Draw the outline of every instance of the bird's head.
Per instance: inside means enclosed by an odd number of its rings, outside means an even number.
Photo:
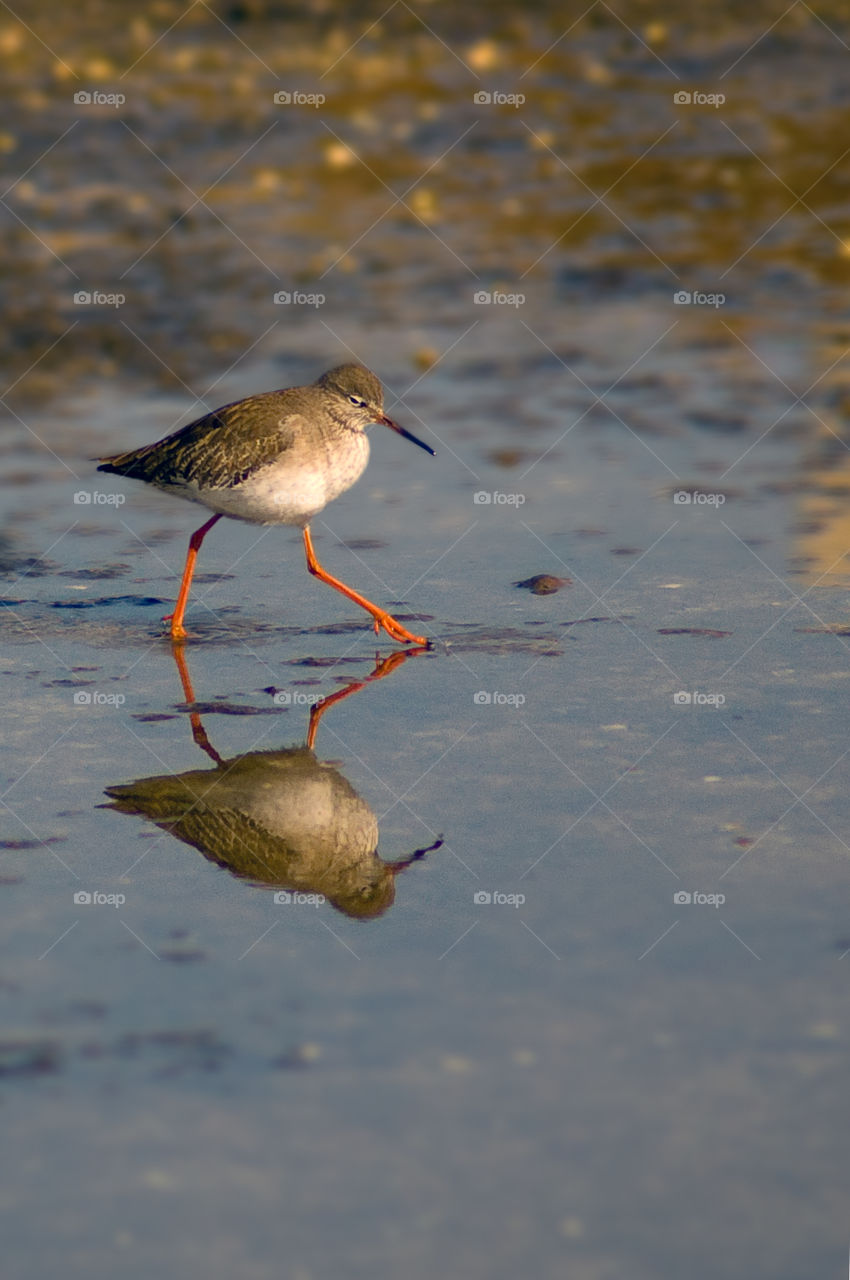
[[[374,422],[386,425],[433,456],[435,451],[384,413],[382,384],[376,375],[360,364],[348,363],[330,370],[318,378],[315,385],[330,393],[344,402],[347,416],[355,421],[360,430]]]

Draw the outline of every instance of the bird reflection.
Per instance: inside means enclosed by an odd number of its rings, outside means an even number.
[[[224,760],[212,746],[197,711],[190,712],[194,739],[214,762],[214,767],[142,779],[105,789],[114,810],[147,818],[239,878],[260,886],[324,896],[336,909],[353,918],[366,919],[382,915],[394,902],[396,874],[441,845],[442,840],[392,863],[377,857],[378,823],[373,811],[335,767],[318,759],[313,749],[319,722],[330,706],[375,680],[386,677],[408,658],[425,650],[407,650],[378,661],[370,677],[344,687],[311,708],[307,745],[250,753]],[[181,646],[173,647],[187,703],[196,703]]]

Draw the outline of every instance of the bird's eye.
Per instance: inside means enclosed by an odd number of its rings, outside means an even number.
[[[353,394],[348,396],[349,402],[358,407],[363,408],[367,408],[367,402],[359,396]]]

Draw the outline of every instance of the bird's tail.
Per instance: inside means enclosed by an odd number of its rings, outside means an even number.
[[[156,446],[150,445],[139,449],[92,459],[100,464],[96,470],[126,476],[139,479],[147,479],[151,469],[147,459]]]

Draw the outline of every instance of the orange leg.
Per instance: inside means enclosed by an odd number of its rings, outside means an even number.
[[[389,614],[331,575],[319,563],[314,552],[308,525],[302,529],[309,572],[337,590],[373,616],[376,635],[382,627],[391,638],[401,643],[413,643],[419,645],[428,645],[428,639],[412,634]]]
[[[222,516],[216,514],[202,526],[194,532],[190,539],[189,546],[181,586],[173,614],[165,616],[162,620],[171,622],[171,636],[172,640],[184,639],[187,634],[182,625],[184,615],[189,595],[191,583],[199,549],[207,533]]]

